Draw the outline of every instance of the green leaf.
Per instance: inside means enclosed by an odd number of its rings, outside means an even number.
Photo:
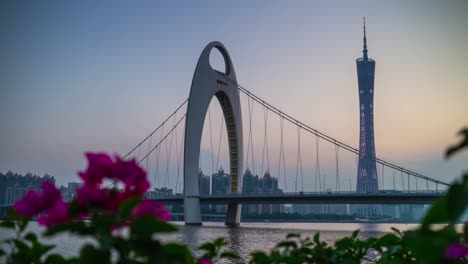
[[[422,226],[425,228],[432,224],[440,223],[444,223],[448,221],[449,217],[448,212],[448,206],[449,208],[447,197],[442,197],[440,198],[434,202],[424,217],[422,221]]]
[[[260,251],[256,251],[249,254],[251,255],[251,259],[249,263],[262,264],[267,264],[271,263],[270,258],[266,253]]]
[[[81,263],[98,263],[102,264],[105,263],[109,263],[109,261],[110,253],[105,251],[101,251],[97,249],[93,246],[89,244],[87,244],[81,248],[80,253],[80,257]]]
[[[213,243],[216,248],[221,248],[222,246],[226,245],[226,240],[225,242],[224,238],[221,237],[216,239],[213,242]]]
[[[354,231],[353,230],[351,237],[352,239],[356,239],[360,231],[359,229]]]
[[[466,221],[464,225],[464,240],[467,245],[468,243],[468,221]]]
[[[82,213],[82,209],[79,205],[76,199],[74,199],[70,202],[69,207],[69,214],[72,218],[77,217]]]
[[[0,223],[0,228],[13,229],[15,229],[15,225],[13,221],[3,221],[1,222]]]
[[[278,260],[279,263],[294,264],[299,264],[302,262],[295,256],[281,256]]]
[[[459,143],[449,147],[446,152],[446,158],[448,158],[454,154],[458,152],[464,148],[468,147],[468,128],[463,128],[457,133],[462,137],[463,137],[461,141]]]
[[[285,249],[291,248],[295,249],[297,248],[297,244],[293,241],[280,241],[276,246],[276,248],[287,248]]]
[[[300,238],[300,234],[294,233],[288,233],[286,237],[287,239],[296,238]]]
[[[313,237],[313,241],[318,245],[320,244],[320,233],[317,232]]]
[[[387,247],[401,243],[401,239],[395,235],[393,234],[385,234],[385,235],[379,238],[377,242],[378,247],[379,246],[383,246]]]
[[[24,238],[29,241],[33,243],[36,243],[38,241],[37,238],[36,234],[32,233],[27,233],[29,234],[26,234]]]
[[[402,232],[398,229],[394,227],[391,227],[391,231],[392,229],[393,231],[401,236],[402,234]]]
[[[67,262],[64,257],[58,254],[52,254],[46,257],[45,263],[56,264],[66,264]]]
[[[453,183],[450,187],[445,197],[438,199],[431,207],[425,216],[422,222],[423,227],[427,228],[429,225],[439,223],[456,223],[460,218],[464,212],[468,204],[468,176],[465,176],[462,183],[458,182]]]
[[[335,247],[338,249],[342,250],[346,250],[353,247],[354,243],[354,239],[353,239],[349,237],[345,237],[335,242]]]
[[[164,245],[164,250],[166,254],[171,255],[191,255],[191,251],[190,250],[186,245],[175,243],[166,243],[168,244]]]
[[[174,243],[169,243],[165,245],[164,246],[164,253],[166,258],[166,262],[168,263],[172,262],[174,263],[178,262],[183,263],[194,263],[192,254],[190,250],[186,245]]]
[[[426,229],[422,229],[411,231],[407,231],[403,239],[403,246],[413,252],[420,263],[434,264],[439,263],[443,263],[443,259],[446,248],[453,243],[458,242],[459,236],[453,228],[454,227],[450,227],[437,231],[433,231]]]
[[[216,251],[216,247],[213,242],[208,242],[206,243],[205,243],[200,246],[199,245],[199,250],[202,250],[206,252],[204,255],[204,257],[211,259],[215,257],[217,252]]]
[[[143,216],[134,220],[131,224],[131,234],[137,238],[147,239],[152,237],[152,235],[156,233],[171,232],[177,231],[177,228],[171,224],[158,220],[151,216]]]
[[[142,200],[142,198],[140,197],[136,197],[131,199],[130,199],[122,203],[119,208],[119,214],[120,218],[125,220],[126,219],[130,218],[134,209]]]

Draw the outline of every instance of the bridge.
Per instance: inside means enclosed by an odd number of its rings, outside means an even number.
[[[416,192],[394,193],[391,191],[382,191],[380,192],[363,194],[354,192],[314,193],[288,193],[266,194],[231,193],[219,195],[198,196],[201,204],[290,204],[430,204],[439,198],[445,195],[445,192]],[[183,204],[184,195],[174,195],[172,196],[162,196],[153,200],[168,204]]]
[[[430,191],[408,192],[396,192],[392,190],[383,190],[383,191],[368,193],[346,192],[330,192],[326,193],[314,192],[301,192],[297,193],[293,192],[287,193],[230,193],[218,195],[214,194],[210,195],[202,195],[194,198],[198,198],[201,204],[209,204],[213,205],[218,204],[431,204],[437,199],[445,195],[445,191]],[[160,196],[151,200],[167,204],[184,204],[184,194],[175,194],[177,195]],[[10,208],[13,204],[2,204],[0,208]]]
[[[202,224],[200,210],[202,204],[227,204],[226,225],[235,226],[240,223],[240,204],[372,204],[374,212],[380,204],[428,204],[441,197],[449,184],[433,177],[426,176],[377,156],[371,152],[361,150],[341,141],[314,128],[286,113],[239,84],[237,80],[232,61],[226,48],[220,42],[212,42],[204,48],[197,64],[193,78],[189,97],[185,100],[161,123],[124,156],[125,159],[135,158],[146,169],[151,180],[152,188],[173,187],[176,193],[183,193],[169,196],[159,195],[154,199],[169,204],[183,204],[186,225],[197,225]],[[211,157],[211,171],[215,172],[219,168],[221,147],[223,136],[227,138],[227,145],[229,156],[229,188],[222,193],[201,194],[199,172],[201,161],[200,152],[204,128],[209,130],[209,141]],[[243,189],[243,179],[244,167],[246,175],[268,175],[274,184],[275,192],[253,193]],[[358,186],[352,187],[352,181],[358,171],[365,174],[366,164],[375,164],[371,177],[378,190],[367,192]],[[219,134],[214,133],[211,102],[213,98],[217,99],[221,108],[221,113]],[[222,72],[212,68],[209,58],[212,50],[219,50],[224,60],[226,71]],[[334,161],[331,165],[323,162],[324,155],[333,156]],[[263,137],[259,139],[253,132],[255,123],[262,125],[255,130],[260,131]],[[344,176],[348,176],[350,192],[344,192],[345,187]],[[313,174],[304,173],[304,160]],[[247,105],[247,112],[241,110],[242,99]],[[304,183],[304,179],[314,182],[312,188]],[[255,150],[254,140],[261,147],[261,151]],[[295,166],[287,165],[286,159],[294,161]],[[295,144],[286,143],[294,138]],[[303,155],[308,150],[312,150],[311,154]],[[242,120],[247,120],[245,127]],[[332,151],[326,154],[327,148]],[[276,174],[271,178],[274,169]],[[330,177],[334,183],[330,184]],[[327,178],[324,171],[328,172]]]

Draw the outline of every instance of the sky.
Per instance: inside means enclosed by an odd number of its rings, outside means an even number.
[[[55,176],[59,185],[78,180],[75,173],[85,167],[84,151],[97,151],[124,154],[132,148],[188,97],[194,70],[200,53],[209,42],[217,40],[225,45],[233,61],[238,82],[252,92],[312,127],[354,146],[358,146],[359,126],[359,105],[355,59],[362,56],[362,17],[366,16],[369,56],[376,60],[374,106],[376,150],[378,156],[425,175],[445,181],[453,181],[467,166],[467,151],[447,161],[442,155],[448,145],[457,142],[456,132],[468,124],[468,15],[468,1],[143,1],[42,1],[38,2],[4,1],[0,4],[0,58],[0,119],[2,126],[0,137],[0,172],[11,170],[19,173],[50,174]],[[257,168],[260,167],[263,142],[262,112],[258,108],[254,118],[255,125],[253,134]],[[286,136],[287,168],[293,175],[296,167],[297,136],[293,127]],[[304,136],[303,164],[306,175],[315,170],[314,138]],[[342,153],[342,177],[354,181],[353,157]],[[202,146],[202,166],[211,171],[210,145],[205,128]],[[320,158],[328,177],[333,177],[334,152],[330,150]],[[278,121],[271,121],[271,152],[278,156]],[[219,116],[219,106],[212,103],[213,121]],[[223,61],[213,53],[213,66],[219,68]],[[227,150],[221,153],[221,164],[227,165]],[[272,165],[277,170],[277,156],[271,155]],[[305,176],[309,189],[313,178]],[[286,183],[292,186],[296,182],[288,178]],[[244,100],[244,116],[247,108]]]

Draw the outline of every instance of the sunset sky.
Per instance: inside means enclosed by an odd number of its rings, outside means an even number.
[[[188,97],[193,73],[199,56],[206,43],[217,40],[224,44],[231,56],[239,83],[257,95],[312,127],[354,146],[358,146],[359,114],[357,79],[355,59],[362,56],[362,17],[366,16],[369,56],[376,60],[375,99],[375,132],[377,156],[396,163],[428,176],[450,182],[467,168],[468,150],[448,161],[442,155],[448,145],[457,141],[456,134],[468,121],[468,1],[144,1],[34,1],[28,2],[12,1],[0,3],[0,119],[2,126],[0,137],[0,172],[11,170],[19,173],[52,174],[60,185],[76,179],[76,171],[85,167],[83,152],[89,150],[125,154]],[[296,134],[293,128],[286,138],[289,170],[296,169]],[[260,159],[263,141],[263,124],[258,123],[254,133],[256,159]],[[315,160],[306,153],[314,153],[313,137],[305,138],[303,159]],[[350,161],[344,160],[342,171],[351,180],[356,175]],[[270,137],[272,141],[271,151],[277,155],[278,147],[272,142],[280,136],[273,128]],[[332,151],[322,158],[332,172],[333,156]],[[305,171],[312,171],[314,162],[303,160]],[[202,148],[208,151],[209,145],[205,134]],[[272,155],[272,162],[276,171],[278,157]],[[215,67],[222,64],[215,56],[212,61]],[[212,105],[214,121],[219,111]],[[263,122],[258,107],[257,122]],[[242,107],[245,114],[247,105],[245,100]],[[228,159],[225,151],[222,161]]]

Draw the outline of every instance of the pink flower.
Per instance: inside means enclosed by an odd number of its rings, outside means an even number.
[[[167,221],[170,220],[170,215],[161,204],[151,200],[144,200],[134,209],[133,214],[134,217],[145,216],[153,216],[158,219],[163,221]]]
[[[70,219],[68,212],[69,206],[61,200],[57,202],[56,201],[55,205],[46,211],[46,214],[40,216],[38,219],[39,224],[43,226],[50,227],[57,224],[64,223],[68,222]]]
[[[32,217],[36,215],[42,211],[43,210],[40,206],[39,199],[39,194],[35,191],[33,190],[28,192],[24,198],[16,202],[14,206],[15,211],[20,214],[24,216]]]
[[[454,243],[446,249],[445,254],[446,257],[456,259],[466,257],[468,257],[468,246],[465,245],[461,243]]]
[[[117,157],[114,169],[114,174],[113,178],[117,179],[121,181],[125,184],[125,192],[127,193],[127,197],[142,195],[149,189],[150,185],[149,181],[147,180],[146,173],[136,162],[135,159],[129,161],[125,161]]]
[[[104,153],[95,153],[87,152],[85,154],[88,160],[88,169],[84,172],[79,172],[79,175],[85,183],[85,185],[90,185],[95,186],[101,184],[103,179],[106,177],[112,177],[113,173],[113,168],[114,164],[110,156]]]
[[[106,189],[101,189],[96,186],[84,185],[76,190],[78,206],[79,205],[84,208],[89,208],[89,207],[107,210],[110,211],[117,211],[118,207],[123,199],[123,194],[115,190]]]
[[[42,183],[42,192],[38,193],[33,190],[29,191],[24,198],[16,202],[14,206],[15,210],[20,214],[25,216],[32,217],[40,213],[49,208],[53,207],[57,202],[63,200],[59,191],[52,183],[46,181]]]
[[[212,264],[211,260],[204,258],[203,257],[200,261],[200,264]]]

